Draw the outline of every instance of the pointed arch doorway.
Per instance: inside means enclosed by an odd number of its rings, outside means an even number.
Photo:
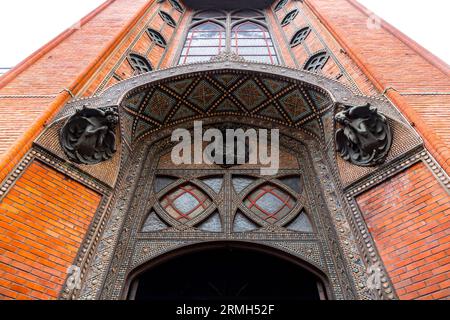
[[[328,300],[326,277],[309,265],[299,259],[273,249],[246,243],[230,242],[218,242],[184,248],[163,256],[137,269],[130,277],[128,291],[126,295],[129,300],[139,300],[168,302],[175,301],[205,301],[210,302],[227,300],[240,301],[301,301]]]

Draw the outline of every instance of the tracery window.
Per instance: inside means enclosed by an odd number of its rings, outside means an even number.
[[[319,72],[325,65],[328,60],[329,56],[326,52],[320,52],[310,57],[308,61],[306,63],[304,69],[311,72]]]
[[[277,4],[274,9],[274,11],[278,11],[280,10],[287,4],[288,0],[280,0]]]
[[[163,11],[160,11],[159,14],[163,21],[167,23],[168,25],[172,27],[176,27],[176,23],[174,19],[167,13]]]
[[[298,45],[302,43],[307,38],[310,33],[311,30],[310,27],[306,27],[296,32],[292,39],[290,43],[291,47],[297,46]]]
[[[169,2],[175,10],[180,11],[178,12],[183,12],[184,10],[183,6],[176,0],[169,0]]]
[[[211,166],[205,165],[204,169],[196,169],[187,165],[183,169],[170,163],[170,154],[161,158],[153,180],[153,190],[154,196],[147,215],[143,219],[139,232],[146,233],[185,229],[189,229],[215,233],[229,230],[234,233],[256,232],[272,226],[288,232],[307,233],[315,232],[309,211],[308,198],[305,191],[303,177],[300,173],[296,156],[285,154],[283,167],[277,176],[269,177],[260,175],[260,169],[252,169],[251,165],[234,166],[227,168],[216,165]],[[238,206],[223,206],[223,203],[234,203]],[[207,173],[211,168],[215,172]]]
[[[137,75],[145,73],[152,71],[152,68],[150,64],[146,58],[138,54],[134,53],[130,54],[128,59],[131,66],[134,71],[134,75]]]
[[[158,46],[165,48],[167,45],[167,44],[164,38],[160,33],[155,30],[151,29],[148,29],[148,33],[151,40],[155,42]]]
[[[223,51],[231,51],[241,56],[250,61],[254,61],[275,64],[279,63],[274,44],[266,25],[264,15],[261,11],[250,9],[244,9],[231,12],[226,12],[218,10],[207,10],[196,13],[193,18],[193,24],[187,35],[184,47],[181,53],[179,63],[181,64],[194,62],[207,61],[218,54]]]
[[[181,54],[180,63],[186,63],[202,61],[207,61],[212,57],[218,55],[221,51],[225,49],[226,35],[225,28],[220,24],[208,21],[198,25],[191,29],[188,34],[185,45]]]
[[[281,23],[282,26],[284,26],[288,24],[294,20],[298,14],[298,9],[295,9],[287,14],[283,19]]]

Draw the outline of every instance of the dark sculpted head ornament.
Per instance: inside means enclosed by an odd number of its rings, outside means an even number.
[[[119,120],[119,116],[116,107],[104,107],[95,109],[84,106],[81,110],[77,110],[75,114],[68,119],[61,131],[60,136],[61,145],[64,151],[70,160],[76,163],[89,165],[96,164],[111,159],[116,150],[115,144],[116,142],[115,129]]]
[[[344,110],[336,114],[335,121],[343,127],[336,131],[336,144],[337,150],[343,159],[359,166],[372,166],[382,163],[385,159],[392,145],[392,135],[389,124],[385,116],[378,111],[377,108],[368,104],[360,106],[351,106],[338,104],[338,108],[343,106]]]

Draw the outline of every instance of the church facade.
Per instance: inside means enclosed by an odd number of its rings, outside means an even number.
[[[243,299],[374,300],[450,299],[450,148],[449,66],[353,0],[248,0],[243,8],[241,1],[175,0],[108,0],[93,12],[0,78],[0,299],[109,299],[154,300],[236,298]],[[278,168],[273,174],[263,174],[259,164],[236,161],[236,150],[231,150],[234,161],[228,165],[212,161],[173,163],[174,131],[184,129],[195,136],[197,122],[212,132],[277,130]],[[246,142],[246,150],[256,146]]]

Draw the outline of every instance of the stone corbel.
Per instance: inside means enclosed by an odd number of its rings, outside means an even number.
[[[118,106],[114,106],[95,108],[90,108],[85,105],[82,109],[78,109],[66,122],[60,132],[60,142],[63,149],[68,158],[73,162],[78,164],[93,165],[111,159],[116,151],[116,140],[115,129],[119,121]]]
[[[392,145],[392,132],[386,117],[375,107],[369,103],[359,106],[354,106],[337,103],[337,109],[343,109],[335,115],[335,121],[340,127],[336,133],[336,149],[340,156],[345,160],[359,166],[376,166],[384,162]]]

